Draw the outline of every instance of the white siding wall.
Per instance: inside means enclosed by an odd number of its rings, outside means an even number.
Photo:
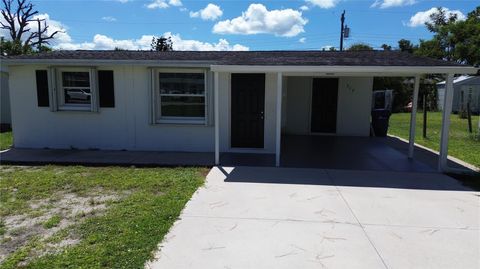
[[[346,77],[340,79],[339,84],[338,109],[337,112],[337,134],[345,136],[369,136],[370,132],[370,126],[371,104],[372,98],[373,78],[360,78]]]
[[[100,108],[100,113],[82,112],[51,112],[48,107],[37,107],[35,70],[48,68],[45,66],[15,66],[10,68],[10,89],[15,147],[22,148],[95,149],[179,151],[197,151],[212,152],[214,148],[214,132],[213,123],[208,125],[153,125],[149,124],[150,98],[150,72],[148,68],[136,66],[102,66],[97,69],[114,70],[115,96],[115,108]],[[337,135],[354,135],[365,136],[369,135],[370,107],[373,78],[340,78],[337,129]],[[231,149],[230,144],[230,73],[219,73],[220,131],[220,151],[225,152],[244,152],[275,153],[276,86],[276,73],[266,74],[265,103],[265,126],[264,149]],[[309,128],[312,78],[306,77],[284,77],[283,115],[282,124],[286,133],[297,134],[309,134]],[[213,105],[211,87],[209,87],[208,105]],[[209,109],[210,115],[214,111]]]
[[[286,118],[286,125],[285,132],[288,134],[293,134],[304,135],[310,133],[310,111],[311,101],[312,77],[288,77],[287,86],[287,99],[288,97],[286,115],[281,115]]]
[[[90,149],[95,148],[104,149],[149,150],[176,151],[213,151],[214,138],[212,126],[172,125],[149,125],[150,89],[150,71],[145,67],[121,66],[109,66],[99,67],[97,69],[114,70],[115,96],[115,108],[100,108],[100,113],[80,112],[50,112],[49,108],[37,106],[35,75],[35,69],[46,69],[46,66],[16,66],[10,68],[10,79],[12,118],[15,148],[67,148]]]
[[[348,136],[369,136],[370,130],[370,121],[371,99],[373,84],[373,78],[340,77],[339,82],[338,102],[337,111],[337,135]],[[286,105],[287,109],[286,114],[282,115],[286,120],[286,124],[285,133],[305,135],[310,134],[311,93],[312,89],[312,77],[288,77],[287,88],[287,100]]]
[[[10,102],[9,92],[8,81],[8,74],[7,72],[2,70],[1,72],[0,70],[0,102],[1,100],[0,107],[1,108],[0,115],[0,123],[3,124],[9,124],[11,123]]]

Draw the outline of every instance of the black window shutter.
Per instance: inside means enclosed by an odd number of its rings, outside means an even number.
[[[49,107],[49,102],[48,81],[48,75],[47,70],[36,70],[36,76],[37,96],[37,102],[39,107]]]
[[[100,107],[114,107],[115,105],[114,88],[114,78],[113,71],[107,70],[99,70],[98,73],[99,99]]]

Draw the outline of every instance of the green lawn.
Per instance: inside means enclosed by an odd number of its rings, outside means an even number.
[[[473,134],[468,133],[468,123],[466,119],[462,119],[457,115],[451,115],[451,122],[449,138],[449,155],[456,157],[480,168],[480,138],[478,132],[478,124],[479,116],[472,116]],[[427,129],[427,138],[422,138],[423,122],[423,112],[417,113],[415,142],[422,145],[435,150],[439,151],[440,132],[442,117],[441,112],[428,112]],[[403,138],[408,139],[409,135],[410,113],[396,113],[391,116],[390,122],[389,133]]]
[[[13,140],[12,132],[11,131],[9,132],[0,133],[0,150],[2,150],[10,148],[12,144]]]
[[[143,268],[144,263],[152,257],[152,253],[177,218],[194,191],[203,184],[207,168],[141,168],[61,166],[25,167],[4,165],[0,167],[0,268]]]

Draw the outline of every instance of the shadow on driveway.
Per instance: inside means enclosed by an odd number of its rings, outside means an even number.
[[[315,169],[305,169],[262,167],[244,167],[239,166],[231,168],[218,167],[226,177],[225,182],[269,183],[282,184],[324,185],[361,187],[390,188],[424,190],[463,191],[472,191],[472,189],[462,185],[459,181],[446,175],[438,173],[388,172],[390,171],[365,171],[343,170]]]

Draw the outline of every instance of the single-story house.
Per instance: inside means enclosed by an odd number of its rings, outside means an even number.
[[[5,62],[9,66],[14,147],[20,148],[84,149],[154,151],[209,152],[215,155],[215,163],[220,164],[220,154],[228,152],[262,154],[274,154],[276,166],[280,165],[281,140],[283,135],[369,136],[373,80],[374,76],[416,76],[414,100],[418,99],[418,81],[421,74],[439,73],[448,75],[446,105],[451,108],[451,94],[448,89],[454,74],[476,74],[476,68],[460,64],[419,57],[406,53],[387,51],[331,52],[319,51],[287,51],[207,52],[185,51],[160,52],[144,51],[55,51],[47,53],[9,57]],[[443,134],[440,167],[445,168],[448,137]],[[449,119],[445,118],[443,132],[448,134]],[[413,136],[410,142],[410,157],[413,156]],[[412,119],[416,114],[416,107],[413,108]],[[411,132],[415,133],[415,126],[411,125]]]
[[[454,79],[453,84],[454,91],[453,96],[452,112],[457,113],[462,111],[466,111],[468,102],[470,105],[470,111],[477,114],[480,113],[480,76],[475,76],[463,75]],[[439,110],[443,110],[443,105],[445,93],[445,89],[446,81],[441,82],[437,83],[437,105]]]

